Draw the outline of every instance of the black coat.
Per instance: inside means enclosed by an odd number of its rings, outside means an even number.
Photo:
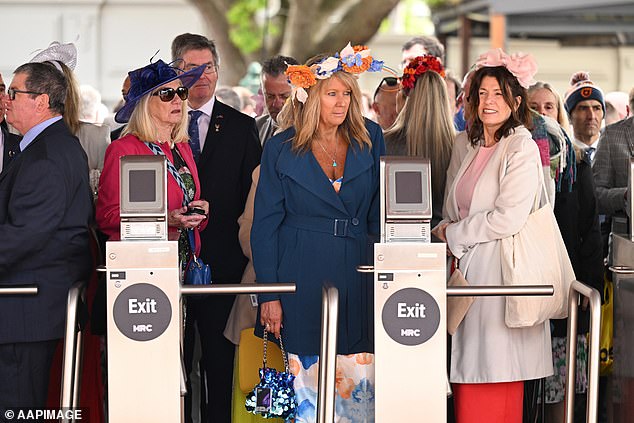
[[[582,282],[602,292],[603,288],[603,263],[602,244],[598,218],[598,212],[591,166],[585,161],[577,161],[577,177],[571,192],[556,192],[554,212],[577,279]],[[565,337],[566,333],[565,320],[556,320],[553,336]],[[587,330],[587,318],[583,318],[583,323],[579,328],[579,334]]]
[[[214,283],[240,283],[247,260],[243,254],[238,239],[239,226],[237,220],[244,210],[247,196],[251,186],[252,171],[260,163],[261,147],[254,119],[222,103],[216,99],[214,105],[208,131],[197,167],[201,186],[201,199],[207,200],[210,205],[209,223],[206,229],[201,232],[201,259],[211,266]]]
[[[75,281],[87,279],[92,266],[89,244],[89,226],[93,213],[92,196],[90,190],[86,155],[76,137],[72,135],[61,119],[49,126],[9,163],[0,176],[0,285],[36,284],[40,290],[36,296],[0,296],[0,344],[41,341],[62,338],[68,290]]]

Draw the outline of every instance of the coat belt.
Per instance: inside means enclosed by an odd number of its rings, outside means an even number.
[[[332,218],[291,214],[287,214],[284,220],[283,224],[294,228],[330,234],[336,237],[349,237],[356,238],[360,236],[364,233],[364,228],[358,218]]]

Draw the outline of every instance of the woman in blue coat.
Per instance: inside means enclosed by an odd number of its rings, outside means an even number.
[[[379,158],[385,150],[381,127],[363,118],[361,110],[361,93],[354,75],[367,70],[379,70],[381,66],[369,56],[369,50],[348,45],[338,56],[309,59],[308,65],[289,66],[287,73],[293,87],[293,94],[279,117],[282,132],[268,141],[263,152],[260,177],[255,201],[251,243],[257,283],[296,282],[297,292],[290,295],[260,295],[260,323],[277,337],[282,333],[295,383],[298,406],[297,421],[314,421],[317,385],[317,364],[320,345],[322,285],[327,282],[339,289],[339,305],[336,413],[353,421],[374,421],[374,371],[372,350],[373,302],[372,281],[356,271],[357,265],[368,263],[372,234],[379,234]]]

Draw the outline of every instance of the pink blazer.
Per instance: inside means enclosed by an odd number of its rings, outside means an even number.
[[[120,157],[130,155],[153,155],[152,151],[141,141],[136,136],[128,134],[122,138],[112,142],[105,151],[104,165],[99,182],[98,198],[96,205],[96,219],[99,229],[111,238],[120,234],[120,190],[119,185]],[[192,152],[188,142],[176,143],[176,147],[185,161],[193,177],[196,188],[195,200],[200,199],[200,185],[197,168],[193,158]],[[183,193],[174,178],[168,172],[168,210],[178,209],[182,207]],[[196,254],[199,254],[201,245],[199,231],[206,227],[208,220],[204,220],[199,229],[195,231],[196,243]],[[173,162],[173,155],[167,144],[158,144],[169,160]]]

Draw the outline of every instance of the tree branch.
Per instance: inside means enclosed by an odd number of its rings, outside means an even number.
[[[229,24],[226,17],[228,10],[235,1],[229,0],[189,0],[200,12],[204,19],[207,28],[207,32],[214,41],[217,47],[220,60],[220,65],[219,76],[222,83],[229,85],[235,85],[246,72],[247,66],[247,61],[240,51],[231,41],[229,37]]]
[[[345,11],[340,21],[324,27],[316,41],[314,48],[318,51],[327,51],[332,50],[333,46],[340,46],[334,49],[341,49],[350,41],[352,45],[367,43],[377,32],[383,19],[393,10],[400,0],[363,0],[352,5]]]

